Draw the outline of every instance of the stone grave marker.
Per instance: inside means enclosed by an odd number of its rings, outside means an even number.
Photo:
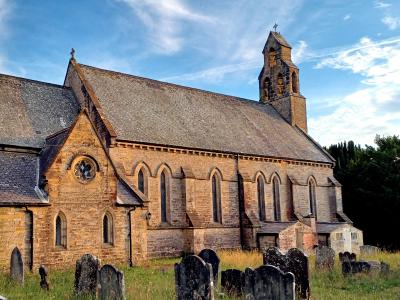
[[[346,261],[351,262],[355,262],[356,260],[356,255],[355,253],[351,253],[346,251],[342,253],[341,251],[339,254],[339,259],[341,263],[342,261],[342,263]]]
[[[180,300],[194,299],[199,300],[214,300],[213,287],[213,283],[212,266],[196,255],[191,255],[184,258],[179,264],[175,264],[175,278],[177,299]]]
[[[17,282],[21,284],[25,283],[24,282],[24,265],[21,254],[18,248],[16,247],[15,247],[12,252],[11,256],[10,265],[10,277]]]
[[[335,252],[332,248],[325,246],[318,246],[316,249],[316,258],[315,262],[316,268],[321,269],[333,269],[335,260]]]
[[[43,289],[48,291],[49,289],[49,284],[46,277],[48,276],[48,272],[47,268],[43,265],[42,264],[39,268],[39,274],[41,278],[40,283],[40,287]]]
[[[98,258],[90,254],[85,254],[76,262],[75,279],[74,288],[77,295],[91,294],[94,295],[96,294],[97,280],[97,273],[100,266],[100,262]]]
[[[293,248],[288,251],[286,255],[282,254],[278,248],[274,247],[270,247],[264,252],[263,257],[263,261],[264,265],[271,265],[277,267],[284,272],[290,272],[294,274],[296,281],[296,293],[298,298],[303,299],[308,299],[310,295],[309,275],[308,258],[302,251],[296,248]]]
[[[361,246],[360,247],[360,251],[361,255],[371,255],[378,254],[380,252],[380,248],[376,247],[377,246],[367,245],[363,245]]]
[[[124,274],[120,271],[111,265],[107,264],[100,269],[98,276],[98,299],[105,300],[120,300],[125,299],[125,293]]]
[[[198,256],[203,259],[206,263],[208,263],[212,265],[213,273],[213,278],[214,286],[216,286],[218,282],[218,276],[219,270],[220,260],[218,256],[214,250],[210,249],[202,249]]]
[[[369,273],[371,269],[371,265],[367,262],[363,261],[343,261],[342,264],[342,272],[344,276],[346,276],[358,273]]]
[[[258,300],[295,300],[295,277],[291,272],[285,273],[283,272],[275,266],[267,265],[263,265],[256,269],[246,268],[245,273],[245,285],[244,289],[245,299]]]
[[[244,271],[243,273],[242,271],[235,269],[227,269],[229,270],[222,271],[221,274],[221,286],[224,291],[229,295],[238,297],[242,296],[245,283]]]
[[[7,300],[7,298],[1,295],[0,296],[0,300]]]

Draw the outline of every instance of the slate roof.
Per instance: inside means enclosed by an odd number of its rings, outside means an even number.
[[[287,228],[292,225],[296,224],[296,222],[262,222],[262,224],[261,228],[259,232],[262,233],[279,233]]]
[[[288,42],[286,40],[279,32],[271,31],[270,34],[276,39],[278,43],[282,45],[287,47],[292,48]]]
[[[65,87],[47,83],[0,74],[0,144],[4,144],[39,148],[43,146],[46,137],[64,128],[69,127],[79,112],[79,105],[75,98],[71,89]]]
[[[286,122],[272,106],[249,100],[176,85],[79,64],[86,79],[93,88],[95,93],[106,116],[117,133],[117,139],[129,141],[232,153],[296,159],[329,163],[334,162],[305,133]]]
[[[330,233],[335,230],[344,225],[348,223],[317,223],[316,226],[317,232],[320,233]]]
[[[37,178],[38,157],[36,154],[0,151],[0,205],[36,204],[43,203],[36,194],[35,189]]]

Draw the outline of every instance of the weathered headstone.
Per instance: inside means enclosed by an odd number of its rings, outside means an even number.
[[[367,245],[362,245],[364,246],[360,246],[360,254],[363,255],[371,255],[378,254],[380,252],[380,248],[376,247],[377,246]]]
[[[98,294],[98,298],[102,300],[120,300],[125,299],[125,293],[124,274],[120,271],[111,265],[106,264],[100,269],[98,277],[98,288],[99,286]]]
[[[24,265],[21,254],[18,248],[16,247],[15,247],[12,252],[11,256],[10,265],[10,277],[14,280],[22,284],[24,283]]]
[[[93,294],[93,296],[96,292],[97,282],[97,273],[100,266],[100,262],[98,258],[90,254],[85,254],[76,262],[75,279],[74,287],[76,295]]]
[[[371,265],[367,262],[363,261],[343,261],[342,264],[342,272],[344,276],[347,276],[352,274],[361,273],[369,273],[371,269]]]
[[[296,281],[296,292],[297,296],[301,299],[308,299],[310,295],[309,275],[308,258],[302,251],[296,248],[293,248],[288,251],[286,255],[283,255],[278,248],[274,247],[270,247],[264,252],[263,257],[263,261],[264,265],[270,265],[278,267],[281,271],[286,272],[290,272],[294,274]]]
[[[175,278],[177,299],[180,300],[194,299],[199,300],[214,300],[213,288],[212,269],[212,265],[207,263],[199,257],[195,255],[191,255],[182,259],[182,260],[179,264],[175,264]]]
[[[213,278],[214,286],[216,286],[218,282],[218,276],[219,270],[220,260],[218,256],[214,250],[210,249],[202,249],[198,256],[203,259],[206,263],[208,263],[212,265],[213,273]]]
[[[49,283],[47,281],[48,272],[47,268],[43,265],[42,264],[39,268],[39,274],[41,278],[40,283],[40,287],[43,289],[48,291],[49,289]]]
[[[0,296],[0,300],[7,300],[7,298],[1,295]]]
[[[227,269],[229,270],[222,271],[221,274],[221,286],[224,291],[229,295],[239,297],[243,294],[244,284],[245,286],[245,281],[244,272],[234,269]]]
[[[278,269],[277,267],[269,265],[264,265],[254,270],[250,268],[246,268],[245,273],[245,286],[244,291],[245,295],[245,299],[258,300],[295,300],[295,276],[291,273],[285,273]]]
[[[339,259],[341,263],[346,262],[355,262],[356,260],[356,255],[355,253],[351,253],[346,251],[342,253],[341,251],[339,254]]]
[[[318,246],[316,249],[316,261],[315,259],[316,268],[321,269],[333,269],[335,260],[335,252],[332,248],[325,246]]]

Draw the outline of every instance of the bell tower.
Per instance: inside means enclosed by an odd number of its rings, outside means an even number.
[[[291,47],[281,34],[275,31],[271,31],[262,52],[264,56],[264,65],[259,76],[259,80],[260,102],[272,105],[292,126],[297,126],[307,133],[306,99],[300,94],[299,75],[299,70],[295,64],[291,61]]]

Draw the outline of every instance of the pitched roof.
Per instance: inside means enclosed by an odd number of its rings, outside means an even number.
[[[286,122],[272,106],[254,101],[195,89],[101,69],[79,64],[86,79],[92,87],[99,100],[105,114],[117,133],[117,139],[138,142],[198,149],[243,154],[285,158],[332,163],[331,159],[322,151],[321,147],[308,138],[305,133]]]
[[[278,43],[282,45],[287,47],[292,48],[290,45],[286,40],[280,33],[275,31],[271,31],[270,34],[276,39]]]
[[[35,191],[35,187],[37,182],[37,174],[38,158],[37,154],[0,151],[0,205],[37,204],[43,203],[37,195]]]
[[[0,144],[14,145],[39,148],[44,145],[45,138],[49,135],[69,126],[75,118],[79,111],[79,105],[75,98],[71,89],[61,86],[5,75],[0,74]]]
[[[259,232],[262,233],[279,233],[284,230],[293,225],[297,223],[295,222],[262,222],[262,226]]]

